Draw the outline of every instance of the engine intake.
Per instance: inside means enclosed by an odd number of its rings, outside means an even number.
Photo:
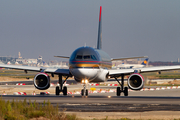
[[[127,82],[130,89],[135,90],[139,90],[143,88],[144,83],[144,79],[142,75],[137,73],[133,73],[135,74],[131,74],[129,77]]]
[[[50,79],[49,75],[48,75],[45,73],[38,73],[34,78],[34,85],[37,89],[41,90],[45,90],[49,88],[50,86]]]

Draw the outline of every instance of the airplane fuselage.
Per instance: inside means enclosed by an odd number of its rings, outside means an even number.
[[[102,82],[107,80],[108,73],[108,69],[111,69],[112,64],[111,59],[109,55],[103,51],[99,49],[95,49],[91,47],[80,47],[74,51],[70,57],[69,62],[69,69],[71,73],[74,77],[77,82],[81,82],[83,80],[87,80],[90,82]]]

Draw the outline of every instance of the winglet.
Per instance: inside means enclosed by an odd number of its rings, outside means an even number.
[[[101,23],[101,17],[102,19],[101,15],[102,16],[101,14],[102,10],[102,6],[100,6],[99,18],[99,22],[98,35],[97,45],[97,49],[102,49],[102,36]]]

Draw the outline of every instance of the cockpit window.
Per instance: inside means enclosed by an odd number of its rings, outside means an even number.
[[[90,55],[84,55],[84,57],[82,58],[87,59],[91,59]]]
[[[87,59],[97,60],[95,56],[96,55],[76,55],[76,59],[80,59],[89,60]]]
[[[82,59],[82,55],[78,55],[77,54],[76,59]]]
[[[95,56],[93,55],[91,55],[91,59],[96,60],[97,60]]]

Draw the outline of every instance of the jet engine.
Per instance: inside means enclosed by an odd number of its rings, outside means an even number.
[[[34,78],[34,85],[37,89],[41,90],[45,90],[49,88],[50,86],[50,78],[48,74],[44,73],[38,73]]]
[[[144,84],[144,80],[143,76],[137,73],[133,73],[135,74],[131,74],[128,79],[127,82],[128,85],[130,89],[134,90],[138,90],[142,89]]]

